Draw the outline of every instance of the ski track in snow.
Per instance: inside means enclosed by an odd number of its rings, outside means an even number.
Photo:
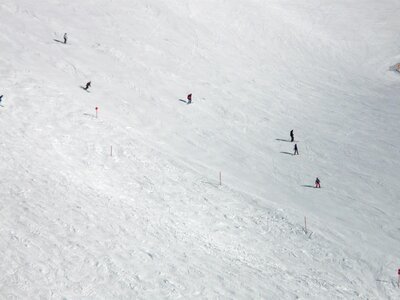
[[[0,210],[1,298],[12,299],[156,299],[160,298],[285,299],[399,299],[396,274],[399,263],[400,234],[398,173],[400,156],[396,142],[400,134],[399,76],[389,68],[400,60],[397,29],[400,25],[398,1],[316,1],[237,1],[203,2],[143,0],[134,3],[128,0],[75,3],[67,1],[32,3],[26,0],[5,0],[0,5],[1,45],[0,70],[0,94],[5,94],[0,111]],[[294,143],[284,142],[293,128],[301,155],[291,157]],[[193,91],[194,102],[189,106],[178,101]],[[322,190],[310,188],[316,176],[322,179]],[[79,88],[90,79],[93,83],[89,94]],[[70,35],[68,45],[57,42],[65,31]],[[307,215],[308,231],[303,228],[303,217]],[[223,185],[219,186],[218,175],[221,170]],[[99,107],[99,117],[95,117],[95,107]]]

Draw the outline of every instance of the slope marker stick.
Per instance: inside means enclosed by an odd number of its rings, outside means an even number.
[[[110,149],[110,156],[113,156],[113,149],[111,144]]]
[[[307,233],[307,228],[306,215],[304,218],[304,228],[306,235]]]
[[[222,183],[222,175],[220,170],[219,175],[219,184],[221,187]]]

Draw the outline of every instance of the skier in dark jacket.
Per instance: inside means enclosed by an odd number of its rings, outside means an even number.
[[[299,155],[297,144],[295,144],[294,147],[294,155]]]
[[[320,181],[318,177],[317,177],[315,181],[315,188],[320,188],[321,186],[320,185]]]
[[[64,38],[64,44],[68,43],[67,42],[67,33],[64,33],[63,40]]]
[[[88,90],[88,89],[91,85],[91,81],[87,82],[85,87],[84,90]]]
[[[190,94],[192,93],[188,94],[187,99],[188,100],[187,104],[191,104],[192,100],[192,94]]]
[[[291,142],[294,142],[294,134],[292,129],[290,132]]]

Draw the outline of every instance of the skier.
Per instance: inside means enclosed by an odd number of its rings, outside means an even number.
[[[1,104],[3,96],[4,95],[0,95],[0,104]]]
[[[315,188],[321,188],[320,183],[320,181],[318,177],[317,177],[315,181]]]
[[[63,40],[64,38],[64,44],[68,43],[67,42],[67,33],[64,33]]]
[[[291,142],[294,142],[294,134],[292,129],[290,132]]]
[[[190,94],[192,93],[188,94],[187,99],[188,100],[187,104],[191,104],[192,100],[192,94]]]
[[[292,155],[297,155],[295,154],[299,155],[297,144],[295,144],[294,147],[294,154]]]
[[[91,85],[91,81],[87,82],[85,87],[84,90],[88,90],[88,89]]]

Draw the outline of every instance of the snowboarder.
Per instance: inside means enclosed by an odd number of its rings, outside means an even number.
[[[295,154],[299,155],[297,144],[295,144],[294,147],[294,154],[292,155],[297,155]]]
[[[294,142],[294,134],[292,129],[290,132],[291,142]]]
[[[64,44],[67,44],[67,33],[64,33],[63,40],[64,38]]]
[[[321,186],[320,185],[320,181],[318,177],[317,177],[315,181],[315,188],[320,188]]]
[[[87,82],[85,87],[84,90],[86,90],[86,92],[91,85],[91,81],[90,81],[88,82]]]

